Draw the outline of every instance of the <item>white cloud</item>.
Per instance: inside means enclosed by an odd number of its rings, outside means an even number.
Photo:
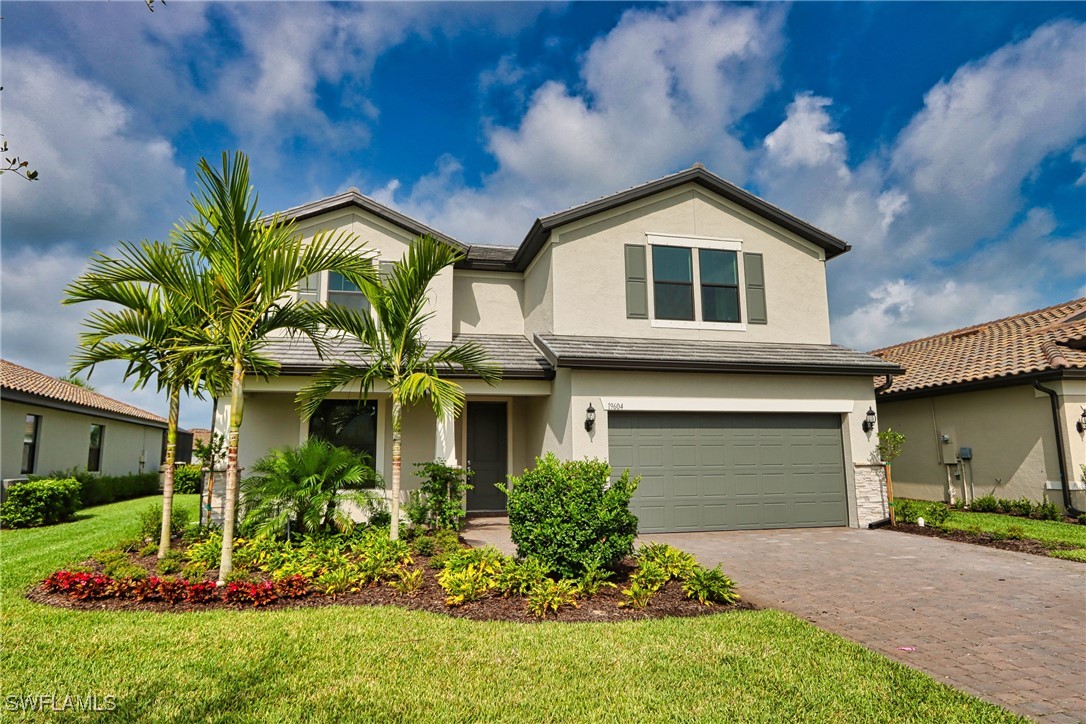
[[[53,60],[32,51],[12,50],[4,52],[4,134],[21,156],[39,171],[39,180],[32,183],[6,177],[1,191],[4,209],[2,225],[5,242],[46,244],[60,240],[74,241],[74,235],[85,235],[80,241],[88,245],[99,245],[153,229],[166,233],[175,220],[177,200],[186,198],[185,172],[175,162],[173,145],[164,138],[134,125],[132,110],[102,86],[82,79]]]
[[[628,11],[610,33],[594,41],[581,60],[579,86],[547,81],[535,90],[519,123],[512,127],[494,126],[487,130],[488,147],[499,166],[478,188],[466,187],[447,161],[396,201],[396,205],[469,242],[517,244],[535,217],[671,172],[697,161],[741,183],[746,177],[749,154],[734,130],[735,124],[758,105],[779,82],[777,71],[785,13],[780,7],[740,7],[706,4]],[[506,58],[481,81],[518,76]]]

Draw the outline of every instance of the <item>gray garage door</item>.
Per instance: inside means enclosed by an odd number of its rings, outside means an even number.
[[[627,468],[643,477],[630,507],[639,517],[641,532],[661,532],[833,526],[847,525],[846,487],[839,415],[652,412],[612,412],[608,414],[610,463],[618,473]]]

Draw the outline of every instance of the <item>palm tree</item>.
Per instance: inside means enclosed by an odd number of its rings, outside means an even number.
[[[198,261],[202,283],[191,290],[205,323],[190,338],[186,347],[202,356],[200,364],[227,370],[230,381],[230,398],[222,555],[218,582],[223,583],[232,569],[232,555],[238,492],[238,444],[243,415],[244,384],[247,372],[267,377],[278,373],[279,363],[262,353],[270,338],[282,333],[306,335],[323,356],[325,334],[314,305],[294,300],[292,292],[307,276],[334,270],[365,290],[376,282],[372,261],[361,252],[359,239],[348,232],[320,233],[304,244],[294,225],[277,217],[264,218],[250,182],[248,158],[239,151],[232,156],[223,152],[221,168],[214,168],[203,158],[197,166],[198,190],[190,200],[195,212],[191,219],[175,227],[172,237],[182,251]]]
[[[116,258],[99,253],[92,258],[89,270],[67,286],[63,303],[96,302],[117,305],[117,309],[97,309],[84,320],[85,331],[80,334],[80,349],[73,357],[72,376],[86,370],[92,371],[98,363],[116,360],[128,362],[123,379],[135,378],[135,388],[144,388],[154,377],[159,390],[168,392],[169,405],[163,490],[162,521],[158,557],[163,558],[169,550],[180,395],[184,392],[200,397],[204,386],[215,386],[215,379],[204,379],[204,369],[193,365],[193,355],[178,349],[181,337],[177,330],[202,323],[190,299],[167,292],[178,286],[113,280],[120,269],[127,267],[130,275],[152,276],[142,272],[169,270],[160,276],[168,280],[184,272],[185,261],[175,248],[165,244],[144,242],[140,245],[121,243],[121,255]]]
[[[358,382],[363,397],[367,397],[379,382],[387,385],[391,401],[392,431],[392,450],[391,539],[398,539],[401,471],[402,416],[403,408],[428,399],[438,419],[459,414],[464,404],[464,392],[458,383],[440,377],[441,372],[457,369],[476,374],[492,386],[500,379],[500,367],[489,359],[485,351],[477,343],[449,344],[431,350],[422,336],[423,327],[433,313],[425,311],[427,288],[438,273],[462,258],[462,253],[428,235],[415,239],[403,260],[394,264],[384,283],[366,289],[372,312],[362,312],[335,306],[320,311],[327,325],[361,341],[365,350],[356,363],[336,361],[299,392],[297,397],[303,418],[310,418],[324,399],[335,390]]]
[[[336,525],[345,525],[350,521],[340,510],[340,502],[347,499],[363,505],[368,496],[357,491],[383,486],[381,480],[362,454],[343,447],[338,447],[318,438],[310,438],[299,446],[273,450],[253,465],[254,474],[242,481],[241,486],[246,508],[246,522],[254,525],[259,532],[290,537],[334,531]]]

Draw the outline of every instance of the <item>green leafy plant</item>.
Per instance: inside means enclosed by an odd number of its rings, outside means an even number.
[[[446,592],[446,605],[456,607],[472,601],[478,600],[496,586],[496,573],[474,563],[469,563],[465,566],[453,569],[447,568],[438,574],[438,583]]]
[[[157,553],[159,547],[159,543],[149,542],[142,546],[138,551],[139,557],[144,557],[154,555]]]
[[[422,480],[417,496],[418,502],[418,514],[423,515],[419,523],[427,523],[435,528],[446,528],[458,530],[462,527],[465,514],[463,503],[465,494],[474,487],[468,482],[474,471],[447,465],[443,460],[439,461],[416,463],[416,473]]]
[[[317,438],[310,438],[298,447],[285,447],[271,451],[253,465],[254,475],[242,481],[241,487],[246,506],[246,521],[258,532],[290,539],[310,534],[331,534],[345,526],[349,519],[339,506],[345,499],[364,505],[364,497],[356,492],[381,486],[381,479],[369,464],[366,456]]]
[[[706,605],[715,604],[733,604],[740,600],[739,594],[735,592],[734,582],[723,572],[719,564],[713,570],[700,566],[696,567],[686,578],[682,586],[683,591],[687,598],[696,599],[701,603]]]
[[[594,562],[608,569],[631,553],[637,530],[637,518],[629,510],[629,502],[641,478],[631,478],[627,470],[612,481],[612,468],[605,462],[597,460],[563,461],[549,453],[536,461],[536,466],[519,477],[511,475],[509,486],[498,486],[507,494],[511,535],[521,558],[534,557],[540,559],[563,578],[578,578],[587,565]]]
[[[877,446],[877,450],[881,461],[889,465],[901,454],[906,438],[903,434],[895,431],[891,427],[877,434],[878,441]]]
[[[1057,521],[1062,521],[1064,518],[1063,510],[1058,506],[1050,501],[1046,500],[1035,508],[1035,515],[1042,520]]]
[[[179,551],[171,550],[162,558],[158,560],[157,569],[160,574],[167,575],[180,573],[184,569],[186,564],[183,556]]]
[[[1033,501],[1026,497],[1022,497],[1018,499],[1012,500],[1001,501],[1001,506],[1006,513],[1013,515],[1024,517],[1029,517],[1033,514],[1035,507]]]
[[[399,568],[396,572],[396,577],[388,583],[395,590],[406,595],[416,595],[421,587],[424,573],[422,569],[415,569],[411,570],[404,568]]]
[[[180,573],[181,577],[187,581],[192,582],[198,582],[203,580],[209,568],[202,563],[189,563],[183,566]]]
[[[635,557],[642,566],[647,565],[654,566],[663,570],[667,574],[668,579],[685,580],[689,574],[699,566],[695,556],[669,545],[660,543],[643,545],[635,552]]]
[[[159,541],[163,511],[161,504],[156,503],[143,511],[140,516],[138,535],[145,540],[152,541]],[[191,522],[191,515],[187,509],[175,508],[171,514],[169,526],[171,538],[181,537]]]
[[[586,597],[596,596],[603,588],[617,588],[617,585],[609,580],[614,575],[613,571],[603,568],[596,562],[591,562],[585,566],[584,572],[578,580],[577,584],[579,595]]]
[[[316,587],[321,593],[335,598],[345,593],[358,591],[359,587],[356,573],[346,568],[339,568],[326,571],[314,582]]]
[[[436,540],[433,536],[427,535],[423,535],[414,539],[411,544],[413,550],[417,555],[428,556],[432,556],[436,550]]]
[[[1000,511],[999,503],[993,494],[982,496],[973,500],[969,507],[971,511],[976,512],[994,513]]]
[[[50,479],[30,480],[12,484],[7,491],[7,498],[0,507],[0,526],[7,528],[20,528],[50,525],[71,520],[80,506],[81,483],[72,478]]]
[[[200,465],[181,465],[176,467],[174,481],[174,494],[194,494],[200,492],[203,473]]]
[[[630,583],[654,591],[659,591],[670,579],[670,575],[666,570],[655,564],[650,562],[646,562],[640,564],[630,577]]]
[[[1021,540],[1026,538],[1027,536],[1025,529],[1021,526],[1017,525],[1010,525],[1004,533],[1006,539]]]
[[[222,534],[216,531],[211,531],[205,540],[192,543],[185,551],[185,556],[190,562],[203,564],[206,570],[219,564],[221,554]]]
[[[533,615],[539,618],[545,618],[548,612],[557,613],[562,606],[577,606],[578,585],[577,581],[566,579],[554,581],[545,577],[533,586],[528,593],[527,600],[528,611]]]
[[[619,607],[639,609],[644,609],[648,604],[653,596],[657,593],[658,589],[651,587],[639,582],[632,581],[627,588],[623,589],[621,592],[625,599],[619,603]]]
[[[529,558],[519,561],[507,561],[496,576],[495,585],[496,590],[506,597],[513,595],[525,596],[532,588],[546,579],[549,571],[545,565],[537,559]]]

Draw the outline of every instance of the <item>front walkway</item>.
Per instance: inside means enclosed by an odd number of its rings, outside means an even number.
[[[1086,565],[1072,562],[887,531],[829,528],[825,529],[649,535],[646,540],[665,542],[693,553],[704,565],[720,564],[737,581],[746,599],[764,607],[779,608],[923,671],[946,683],[1045,722],[1086,721]],[[474,545],[490,544],[513,553],[505,518],[472,520],[463,536]]]

